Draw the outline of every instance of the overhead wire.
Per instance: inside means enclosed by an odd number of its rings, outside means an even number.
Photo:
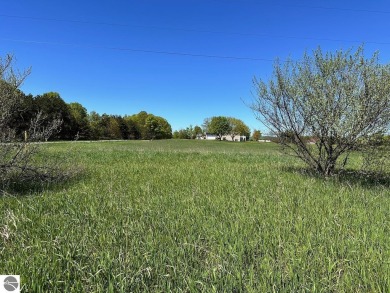
[[[308,40],[323,41],[338,42],[361,43],[369,44],[386,45],[390,45],[390,42],[368,41],[355,40],[326,38],[307,37],[291,36],[286,35],[264,34],[249,32],[249,33],[221,31],[207,30],[196,29],[182,28],[171,27],[157,26],[133,25],[120,23],[100,22],[89,21],[81,20],[76,20],[57,18],[32,17],[28,16],[20,16],[12,15],[0,14],[0,17],[14,18],[21,19],[27,19],[41,21],[64,22],[68,23],[89,24],[93,25],[114,26],[122,27],[139,28],[145,29],[166,30],[170,30],[179,31],[200,33],[221,34],[230,35],[245,36],[249,36],[267,38],[292,39]]]
[[[290,7],[303,8],[316,9],[327,10],[342,11],[357,12],[381,14],[390,14],[390,11],[373,10],[363,9],[347,8],[329,7],[321,6],[301,5],[297,5],[287,4],[286,6]]]
[[[363,9],[352,8],[338,7],[317,6],[313,5],[294,4],[286,3],[281,4],[275,3],[267,3],[267,5],[275,7],[283,7],[300,8],[317,9],[326,10],[343,11],[354,12],[358,12],[382,14],[390,14],[390,11]],[[253,0],[243,0],[239,1],[239,0],[228,1],[214,0],[209,0],[211,1],[219,3],[223,2],[225,3],[236,4],[249,3],[249,2],[258,4],[262,4],[262,2],[261,1]]]
[[[146,53],[150,53],[168,55],[186,56],[195,57],[211,58],[220,59],[242,60],[255,61],[263,61],[272,62],[275,60],[264,58],[247,57],[239,56],[233,56],[213,55],[201,54],[181,52],[165,51],[155,50],[139,49],[135,48],[115,47],[92,45],[69,43],[52,42],[42,41],[26,40],[14,39],[0,38],[1,41],[17,42],[33,44],[52,45],[69,46],[99,49],[121,51],[137,52]]]
[[[292,39],[338,42],[363,43],[365,44],[390,45],[390,42],[366,41],[340,39],[326,38],[302,37],[281,35],[267,34],[251,33],[231,32],[207,30],[168,27],[154,26],[132,25],[128,24],[80,20],[57,18],[53,18],[26,16],[4,14],[0,14],[0,17],[3,17],[19,19],[26,19],[38,21],[46,21],[84,24],[95,25],[126,27],[148,29],[171,30],[190,32],[232,35],[249,36],[267,38]],[[136,52],[183,56],[211,58],[238,60],[263,61],[274,61],[274,60],[263,58],[236,56],[213,55],[171,51],[153,50],[134,48],[103,46],[69,43],[52,42],[32,40],[10,39],[4,38],[0,38],[0,40],[5,41],[17,42],[33,44],[72,46],[110,50]],[[302,8],[318,9],[335,10],[356,12],[379,13],[389,14],[390,12],[385,11],[330,7],[303,5],[294,5],[288,4],[283,6]],[[278,6],[276,3],[274,6]]]

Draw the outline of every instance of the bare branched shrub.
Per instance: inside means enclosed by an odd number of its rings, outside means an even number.
[[[283,66],[279,63],[275,64],[273,79],[267,82],[255,79],[256,96],[252,108],[260,121],[269,128],[271,132],[277,135],[284,150],[302,160],[312,169],[325,176],[333,175],[337,167],[342,168],[346,165],[350,153],[355,150],[361,141],[381,132],[387,132],[390,122],[390,66],[379,64],[377,53],[367,60],[364,55],[362,46],[356,52],[346,51],[325,54],[319,49],[313,52],[313,56],[305,55],[301,62],[286,62]]]
[[[36,158],[41,151],[42,142],[47,141],[48,138],[59,130],[61,125],[61,120],[55,119],[48,124],[43,124],[45,117],[40,113],[36,113],[35,117],[31,120],[28,129],[25,129],[24,135],[17,134],[15,128],[9,123],[16,112],[23,112],[23,94],[19,89],[20,85],[29,74],[30,70],[22,72],[16,72],[13,68],[13,56],[7,55],[4,59],[0,57],[0,191],[3,191],[8,185],[28,181],[50,181],[57,180],[68,175],[56,164],[52,165],[47,162],[43,162],[39,163]]]

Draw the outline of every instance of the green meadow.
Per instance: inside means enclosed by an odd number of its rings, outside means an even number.
[[[302,172],[301,163],[293,158],[280,154],[274,144],[246,143],[234,143],[211,141],[166,140],[162,141],[142,141],[53,143],[44,146],[47,158],[66,158],[66,163],[81,166],[84,172],[68,182],[35,188],[31,190],[20,188],[0,198],[0,274],[21,274],[22,292],[390,292],[390,189],[388,184],[377,184],[350,176],[324,179]]]

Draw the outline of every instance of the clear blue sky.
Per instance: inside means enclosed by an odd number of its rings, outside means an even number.
[[[51,91],[57,91],[66,102],[79,102],[90,112],[125,115],[137,113],[142,110],[167,118],[174,130],[193,125],[200,125],[206,117],[222,115],[239,118],[252,128],[264,129],[245,104],[252,101],[252,80],[254,76],[267,80],[272,74],[274,58],[301,58],[305,50],[311,51],[320,46],[325,50],[355,47],[365,41],[366,54],[370,55],[378,49],[382,63],[390,63],[390,1],[317,1],[203,0],[90,1],[28,1],[2,1],[0,15],[0,54],[13,53],[17,59],[18,68],[32,67],[32,73],[22,88],[26,93],[39,94]]]

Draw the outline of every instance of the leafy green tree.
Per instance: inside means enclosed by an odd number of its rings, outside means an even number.
[[[18,137],[23,137],[25,131],[29,129],[31,122],[38,113],[38,112],[34,104],[34,99],[32,95],[26,95],[21,91],[18,90],[19,101],[18,102],[18,109],[12,110],[11,117],[7,118],[7,123],[10,128],[13,129]]]
[[[44,118],[45,124],[46,125],[50,124],[52,120],[58,119],[62,121],[61,128],[55,138],[60,139],[73,139],[74,137],[72,131],[72,126],[71,115],[68,106],[57,92],[49,92],[42,95],[38,95],[35,99],[35,105],[38,111],[42,113]]]
[[[194,133],[196,138],[198,135],[203,135],[203,132],[201,127],[197,125],[194,127]]]
[[[182,139],[191,139],[191,130],[190,132],[188,127],[184,129],[180,129],[179,132],[179,138]]]
[[[192,131],[188,129],[190,128],[185,128],[187,129],[183,129],[179,130],[179,138],[182,139],[191,139],[192,137]]]
[[[262,134],[260,130],[254,130],[252,135],[252,139],[253,141],[257,141],[261,138]]]
[[[192,125],[190,125],[190,126],[186,128],[186,132],[187,132],[188,139],[194,139],[195,137],[194,129]]]
[[[133,120],[134,118],[130,116],[125,116],[124,118],[124,122],[126,123],[128,131],[128,135],[127,138],[130,139],[141,139],[142,137],[141,130],[140,132],[140,127],[137,122],[136,122]]]
[[[142,111],[137,114],[130,116],[131,118],[136,124],[140,133],[141,137],[141,139],[148,139],[148,131],[146,128],[146,120],[148,116],[148,114],[146,111]]]
[[[102,136],[99,138],[102,139],[107,140],[112,139],[110,131],[110,115],[103,113],[101,116],[100,122],[100,126],[102,130]]]
[[[106,131],[106,134],[107,138],[112,139],[122,139],[122,131],[119,118],[115,116],[111,115],[109,115],[108,120]]]
[[[208,132],[218,135],[219,138],[222,139],[222,136],[226,135],[230,133],[232,128],[230,122],[228,118],[223,116],[215,116],[210,119],[210,121],[208,125]]]
[[[119,115],[115,116],[113,116],[117,122],[119,127],[120,133],[120,138],[123,139],[129,139],[130,136],[129,129],[128,125],[123,117]]]
[[[230,117],[228,117],[228,118],[230,125],[230,135],[232,138],[233,141],[234,139],[234,137],[238,135],[240,136],[242,135],[247,137],[248,139],[250,135],[250,130],[248,126],[241,120],[236,118]]]
[[[145,121],[145,127],[147,131],[147,135],[146,138],[152,140],[158,138],[159,134],[160,136],[161,130],[160,125],[157,118],[153,115],[149,114]]]
[[[77,135],[82,139],[88,139],[90,135],[90,131],[87,110],[79,103],[73,102],[75,103],[69,103],[68,106],[71,118],[71,122],[72,136],[76,136]]]
[[[278,135],[281,143],[285,150],[303,160],[308,166],[324,176],[332,175],[338,166],[342,168],[346,165],[348,156],[358,145],[361,139],[368,138],[373,134],[388,131],[390,123],[390,66],[379,64],[377,53],[368,59],[364,56],[362,46],[355,53],[350,50],[324,54],[320,48],[313,52],[312,56],[305,54],[303,60],[298,62],[288,61],[282,66],[279,62],[275,63],[273,78],[267,83],[261,80],[254,79],[257,96],[251,108],[258,114],[258,119],[274,133]],[[316,139],[314,146],[306,143],[304,137],[311,137]],[[283,137],[282,133],[291,133],[292,136]]]
[[[90,132],[91,139],[97,140],[102,138],[104,134],[104,128],[102,124],[102,119],[100,115],[97,112],[93,111],[88,115],[88,117]]]
[[[172,138],[172,131],[171,126],[166,119],[149,113],[142,111],[137,114],[130,116],[125,116],[126,123],[130,124],[130,136],[134,139],[167,139]]]
[[[122,133],[118,116],[110,115],[109,115],[105,113],[100,116],[100,119],[97,124],[99,129],[100,129],[100,135],[99,139],[104,139],[108,140],[113,139],[122,139]]]
[[[149,139],[167,139],[172,138],[172,130],[170,124],[164,118],[157,116],[152,115],[154,114],[148,114],[148,115],[145,121],[145,128],[147,132],[147,134],[146,138]]]
[[[169,124],[167,120],[161,117],[157,116],[159,124],[160,124],[161,134],[161,138],[164,139],[171,139],[172,137],[172,129],[170,124]]]
[[[190,139],[191,136],[190,135],[188,131],[188,128],[184,129],[182,129],[174,131],[173,136],[174,139]]]
[[[179,138],[180,132],[177,130],[176,129],[173,133],[173,139],[179,139],[180,137]]]
[[[202,129],[198,126],[193,127],[191,124],[190,126],[184,129],[181,129],[177,131],[175,131],[173,137],[177,139],[194,139],[196,138],[198,134],[202,134],[203,133]]]

